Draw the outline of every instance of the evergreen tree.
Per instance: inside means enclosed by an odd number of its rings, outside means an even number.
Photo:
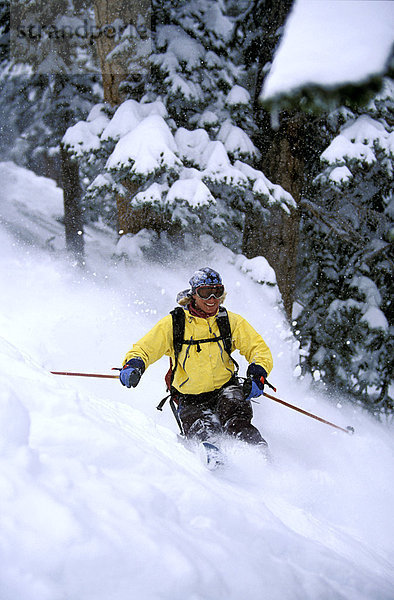
[[[7,58],[2,61],[0,76],[1,95],[0,108],[3,126],[7,133],[6,139],[14,142],[1,148],[3,158],[11,159],[39,173],[53,177],[61,183],[59,144],[68,126],[80,118],[86,117],[92,106],[102,98],[99,73],[94,63],[94,54],[88,50],[89,41],[73,34],[89,14],[89,3],[84,0],[60,1],[55,5],[58,13],[54,15],[52,5],[34,1],[27,3],[13,0],[10,13],[10,0],[2,3],[1,17],[11,38],[6,36]]]
[[[276,204],[288,212],[293,203],[290,195],[268,181],[262,172],[251,168],[259,154],[250,137],[254,127],[251,110],[250,94],[240,83],[244,75],[232,46],[233,25],[221,0],[182,1],[153,2],[152,29],[151,77],[145,86],[145,93],[139,102],[131,98],[119,106],[116,112],[106,107],[98,107],[85,123],[80,123],[66,133],[65,142],[80,160],[84,173],[90,181],[84,205],[94,219],[99,215],[113,223],[118,215],[118,226],[124,231],[135,232],[144,227],[176,233],[181,230],[196,233],[208,232],[234,248],[239,249],[245,213],[253,206],[263,219],[269,212],[270,206]]]
[[[264,80],[268,73],[276,50],[282,36],[287,17],[293,5],[293,1],[255,0],[251,2],[231,3],[231,11],[235,16],[236,25],[234,39],[242,50],[242,60],[245,67],[246,82],[252,98],[254,127],[252,139],[261,154],[257,164],[270,180],[280,185],[291,194],[296,204],[288,214],[274,207],[263,221],[252,205],[246,214],[242,248],[245,255],[251,258],[260,255],[265,256],[275,271],[287,315],[290,321],[294,299],[297,264],[297,255],[300,218],[298,207],[306,180],[318,156],[319,140],[319,121],[313,116],[304,114],[298,105],[288,109],[270,112],[260,104],[259,98]]]
[[[376,414],[393,411],[392,391],[394,315],[392,306],[393,238],[393,223],[394,207],[392,194],[393,164],[393,81],[387,78],[382,91],[365,109],[352,110],[343,108],[332,113],[328,122],[328,129],[337,134],[322,154],[322,170],[314,182],[315,188],[303,202],[306,213],[303,221],[301,278],[299,288],[303,309],[295,324],[304,355],[302,367],[304,372],[311,372],[331,389],[345,391],[353,398],[360,401]]]
[[[17,0],[13,0],[10,12],[10,2],[2,3],[0,15],[3,26],[9,35],[6,39],[6,58],[1,62],[0,73],[1,96],[0,105],[1,123],[3,136],[0,151],[3,159],[10,159],[41,174],[54,178],[64,189],[65,224],[67,249],[80,260],[83,254],[83,224],[80,206],[80,184],[78,180],[78,171],[66,153],[61,152],[61,140],[68,126],[77,119],[86,117],[92,107],[101,97],[100,80],[89,38],[84,36],[84,26],[93,15],[90,3],[85,0],[58,0],[55,12],[53,5],[32,0],[28,3]]]

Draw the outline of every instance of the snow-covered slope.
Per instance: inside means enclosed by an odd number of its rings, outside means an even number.
[[[392,507],[394,500],[392,481],[393,431],[351,407],[333,406],[310,392],[307,382],[294,379],[294,344],[282,313],[276,287],[257,283],[254,279],[273,280],[265,261],[246,261],[206,239],[202,248],[194,248],[192,241],[182,256],[165,253],[153,260],[158,248],[146,232],[115,248],[115,238],[104,229],[87,229],[87,269],[84,274],[58,257],[64,242],[61,224],[55,220],[62,210],[61,192],[53,184],[9,163],[0,165],[2,188],[0,199],[0,356],[0,596],[2,600],[236,600],[351,599],[389,600],[394,596]],[[357,431],[353,438],[266,399],[255,405],[255,421],[269,442],[275,460],[268,466],[253,449],[228,443],[229,469],[214,474],[204,469],[197,457],[177,442],[176,425],[168,408],[161,414],[154,408],[165,393],[163,377],[168,362],[164,358],[149,369],[136,390],[123,389],[117,381],[52,376],[49,370],[71,370],[110,373],[133,342],[173,306],[176,293],[185,287],[192,270],[209,264],[222,272],[229,291],[226,306],[245,315],[262,334],[273,350],[275,365],[271,378],[278,388],[278,396],[343,426],[352,424]],[[130,252],[128,260],[114,258],[121,250]]]

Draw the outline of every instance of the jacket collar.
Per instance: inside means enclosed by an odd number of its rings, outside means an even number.
[[[209,315],[204,312],[205,311],[200,310],[195,306],[193,302],[190,302],[188,306],[189,311],[191,315],[202,318],[207,319],[211,317],[216,317],[217,313],[217,312],[213,315]]]

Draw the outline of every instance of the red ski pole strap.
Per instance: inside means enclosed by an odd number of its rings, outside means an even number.
[[[277,390],[277,388],[272,385],[263,375],[260,379],[260,380],[264,387],[264,385],[266,385],[272,389],[275,393]]]

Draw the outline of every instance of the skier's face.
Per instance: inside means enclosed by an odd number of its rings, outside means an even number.
[[[194,294],[193,297],[196,307],[204,312],[209,316],[212,316],[216,314],[218,310],[220,304],[221,298],[216,298],[213,296],[207,299],[202,298],[196,294]]]

